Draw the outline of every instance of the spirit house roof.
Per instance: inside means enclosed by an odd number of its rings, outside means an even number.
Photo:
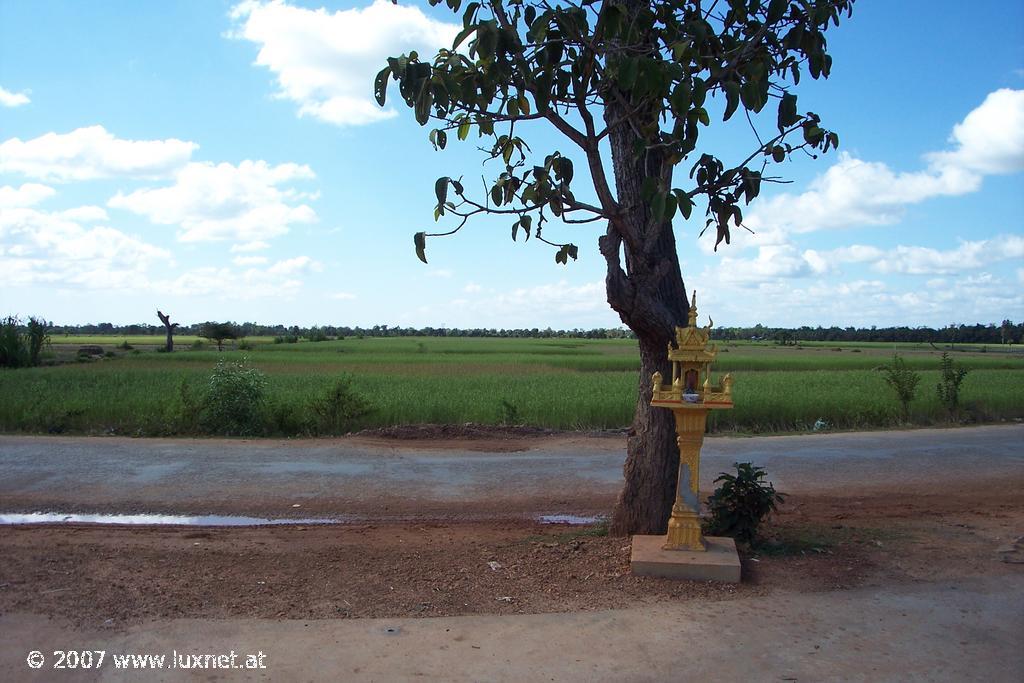
[[[667,357],[672,364],[671,384],[665,385],[661,372],[654,373],[652,380],[652,405],[662,407],[687,410],[715,408],[731,408],[733,404],[731,395],[732,379],[729,374],[724,377],[720,385],[711,385],[710,366],[717,355],[717,346],[708,346],[713,320],[707,327],[697,328],[697,316],[696,293],[694,292],[689,309],[688,327],[675,329],[675,345],[668,343]]]

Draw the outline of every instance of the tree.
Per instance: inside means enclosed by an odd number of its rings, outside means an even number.
[[[936,385],[937,395],[940,401],[947,410],[950,421],[955,419],[959,409],[960,386],[969,371],[965,368],[955,363],[948,352],[943,352],[940,361],[940,382]]]
[[[173,352],[173,335],[174,329],[178,327],[180,323],[171,323],[169,315],[164,314],[158,310],[157,314],[164,326],[166,331],[166,343],[165,348],[168,353]]]
[[[206,322],[200,326],[199,336],[215,342],[219,351],[223,351],[223,342],[226,340],[233,340],[238,338],[238,334],[234,325],[230,323]]]
[[[581,0],[552,3],[542,0],[469,2],[443,0],[454,13],[462,12],[462,28],[451,47],[426,60],[414,52],[389,59],[374,81],[377,103],[384,106],[390,78],[420,125],[436,122],[428,137],[437,149],[446,148],[449,132],[464,141],[474,132],[484,141],[486,158],[499,166],[481,198],[470,193],[461,178],[441,177],[435,182],[435,220],[451,215],[457,223],[450,231],[414,234],[416,255],[426,263],[426,239],[457,233],[476,214],[504,214],[512,220],[511,234],[551,245],[559,264],[578,257],[577,245],[550,240],[544,233],[549,220],[571,225],[600,222],[605,228],[597,243],[607,265],[606,300],[638,338],[641,363],[636,413],[628,438],[624,488],[615,507],[611,528],[614,533],[663,533],[674,497],[678,460],[672,414],[649,406],[652,373],[668,374],[666,347],[677,325],[687,324],[688,304],[671,223],[676,214],[688,221],[699,203],[705,210],[704,230],[714,226],[716,249],[742,221],[742,205],[758,196],[763,182],[777,180],[764,171],[798,153],[826,152],[838,145],[838,135],[824,129],[814,112],[800,113],[793,89],[805,71],[813,78],[828,77],[832,61],[826,50],[825,29],[851,13],[853,0],[757,0],[701,1]],[[753,131],[752,152],[736,164],[696,151],[701,129],[711,124],[710,100],[721,102],[723,120],[728,120],[742,107]],[[595,200],[585,202],[574,193],[575,164],[558,149],[537,157],[520,133],[540,121],[555,128],[585,164]],[[761,139],[751,118],[771,102],[777,131]],[[691,161],[685,183],[673,182],[675,166]],[[605,173],[610,159],[612,178]]]
[[[909,406],[912,401],[921,378],[920,374],[910,369],[900,355],[894,353],[891,363],[880,368],[884,375],[885,382],[893,389],[901,405],[901,414],[903,422],[909,422]]]

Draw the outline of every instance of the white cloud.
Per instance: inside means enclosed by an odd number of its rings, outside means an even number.
[[[233,250],[248,251],[264,247],[266,239],[287,233],[291,224],[313,222],[318,218],[312,208],[299,202],[306,195],[285,186],[297,181],[315,178],[315,174],[308,166],[288,163],[270,167],[265,161],[245,161],[237,165],[189,162],[177,175],[175,184],[167,187],[138,190],[126,195],[119,193],[108,201],[110,207],[124,209],[146,216],[154,223],[180,226],[179,239],[185,242],[235,240],[246,244]]]
[[[821,270],[824,266],[813,251],[810,258],[800,253],[791,244],[760,246],[756,258],[739,258],[723,256],[717,265],[713,281],[744,285],[755,285],[762,282],[785,278],[804,277]]]
[[[898,173],[884,163],[864,161],[843,151],[835,163],[813,181],[805,192],[798,194],[785,193],[756,202],[744,223],[756,233],[752,236],[741,230],[734,231],[736,247],[785,245],[793,234],[858,226],[893,224],[901,219],[906,207],[935,197],[967,194],[979,190],[985,175],[1024,170],[1024,90],[1001,89],[992,93],[953,128],[954,149],[925,155],[926,169]],[[713,240],[701,240],[702,251],[711,252]]]
[[[302,289],[303,281],[289,273],[274,271],[273,267],[264,269],[250,268],[241,271],[222,267],[202,267],[190,270],[172,279],[153,282],[150,287],[156,291],[181,296],[211,296],[223,300],[250,300],[292,298]]]
[[[467,293],[477,293],[482,290],[481,286],[475,283],[469,283],[464,287],[463,291]]]
[[[348,292],[336,292],[329,297],[336,300],[354,300],[358,297],[356,295]]]
[[[33,206],[54,195],[56,191],[51,187],[34,183],[24,183],[20,187],[6,186],[0,186],[0,208],[16,208]]]
[[[393,108],[381,109],[372,98],[373,77],[386,65],[386,58],[414,50],[430,56],[440,47],[449,47],[461,27],[428,18],[418,7],[378,0],[367,7],[330,12],[323,8],[311,10],[293,6],[281,1],[259,2],[249,0],[234,7],[230,15],[237,23],[231,35],[260,45],[255,64],[266,67],[275,74],[279,89],[278,96],[299,104],[299,113],[338,125],[364,125],[396,116]]]
[[[167,251],[107,226],[86,227],[82,223],[106,219],[105,213],[97,207],[81,207],[60,212],[46,212],[25,208],[5,210],[0,216],[0,286],[22,286],[46,283],[88,289],[135,287],[144,282],[147,271],[156,264],[170,261],[171,255]]]
[[[963,241],[954,249],[942,250],[929,247],[900,245],[887,249],[864,245],[852,245],[824,251],[808,250],[801,252],[792,244],[761,246],[755,258],[739,258],[723,256],[710,275],[714,281],[749,287],[788,278],[804,278],[838,272],[843,264],[868,264],[871,269],[883,274],[938,275],[961,273],[982,268],[1001,261],[1024,258],[1024,237],[1010,234],[997,236],[986,240]]]
[[[963,121],[954,127],[950,140],[957,144],[956,150],[929,155],[929,161],[938,166],[950,166],[987,174],[1009,173],[1024,170],[1024,90],[1000,89],[988,95],[982,104],[967,115]]]
[[[176,139],[137,141],[117,138],[100,125],[77,129],[67,134],[49,133],[27,141],[12,137],[0,144],[0,172],[15,173],[30,177],[59,182],[122,177],[148,179],[164,178],[172,175],[186,163],[198,145]]]
[[[30,103],[30,98],[24,93],[15,93],[0,87],[0,106],[8,107],[11,108],[20,106]]]
[[[823,325],[943,325],[960,316],[960,321],[997,321],[1005,318],[1018,319],[1024,314],[1024,290],[983,272],[978,277],[956,277],[950,281],[893,283],[875,279],[855,279],[851,281],[839,281],[834,278],[811,278],[804,280],[782,280],[768,281],[752,286],[724,283],[700,293],[702,311],[714,311],[714,320],[727,325],[746,325],[761,322],[778,326]],[[707,270],[693,281],[713,281],[714,273]]]
[[[448,269],[432,269],[426,273],[429,277],[446,278],[451,278],[454,274],[452,270]]]
[[[239,256],[232,259],[232,263],[238,266],[251,266],[264,265],[269,262],[269,258],[262,256]]]
[[[928,247],[912,246],[899,246],[876,261],[873,267],[881,273],[902,273],[918,275],[927,274],[949,274],[981,268],[988,264],[1003,260],[1024,258],[1024,237],[1013,235],[1004,235],[986,240],[961,242],[958,247],[948,250],[940,250]]]
[[[270,243],[263,241],[253,241],[244,243],[234,244],[229,248],[232,253],[242,252],[244,253],[248,252],[264,250],[270,248]]]
[[[322,270],[322,264],[307,256],[299,256],[293,258],[282,260],[275,263],[267,269],[267,272],[274,275],[288,276],[307,272],[311,271],[318,272]]]
[[[981,177],[971,172],[948,165],[936,172],[927,171],[896,173],[883,163],[863,161],[843,152],[836,163],[811,183],[808,190],[798,195],[782,194],[758,203],[745,222],[757,235],[749,239],[738,230],[740,244],[776,244],[784,241],[788,235],[862,225],[879,225],[895,223],[901,218],[905,207],[936,196],[966,194],[980,188]]]
[[[601,281],[574,285],[563,280],[556,283],[538,285],[495,292],[467,292],[468,296],[460,297],[448,303],[448,322],[455,325],[473,327],[536,327],[538,320],[574,320],[572,325],[583,325],[606,326],[614,315],[610,311],[606,302],[605,283]],[[416,312],[425,317],[425,324],[433,324],[430,320],[436,320],[437,311],[432,307]]]

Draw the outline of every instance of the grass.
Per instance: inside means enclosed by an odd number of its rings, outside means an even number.
[[[157,353],[162,337],[55,337],[52,352],[61,360],[72,360],[79,345],[99,344],[117,356],[92,362],[67,362],[45,367],[0,371],[0,431],[40,433],[109,433],[155,435],[189,434],[195,428],[182,419],[181,386],[201,392],[217,359],[248,357],[253,365],[267,374],[269,402],[265,433],[280,435],[300,434],[299,417],[342,376],[351,376],[353,388],[374,406],[373,412],[350,423],[345,429],[420,423],[501,423],[510,414],[503,402],[514,407],[517,418],[524,424],[561,429],[608,429],[629,426],[635,404],[639,362],[635,342],[623,340],[444,338],[355,338],[317,343],[273,344],[270,338],[250,338],[251,351],[188,350],[190,338],[178,338],[174,354]],[[894,344],[838,344],[790,346],[721,342],[714,376],[733,372],[736,409],[714,412],[709,429],[720,432],[761,433],[809,430],[819,419],[838,429],[882,428],[898,423],[898,404],[876,368],[890,360]],[[971,370],[962,387],[963,417],[974,422],[1024,418],[1024,355],[991,347],[985,352],[955,352],[955,361]],[[900,353],[923,378],[911,410],[911,422],[922,425],[944,422],[945,416],[935,394],[940,353],[926,345],[900,345]],[[135,349],[127,352],[115,349],[125,340]]]

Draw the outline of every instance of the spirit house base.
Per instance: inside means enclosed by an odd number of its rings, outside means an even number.
[[[741,566],[734,540],[730,538],[704,536],[705,551],[685,550],[664,550],[666,536],[634,535],[632,539],[631,570],[634,575],[701,581],[711,581],[739,583],[741,579]]]

